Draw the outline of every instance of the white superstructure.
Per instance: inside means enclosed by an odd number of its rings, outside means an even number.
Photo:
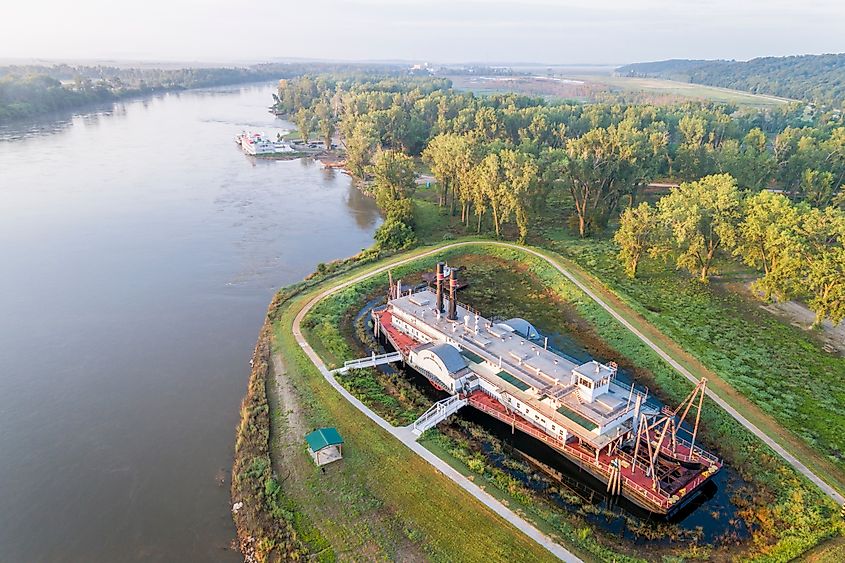
[[[260,133],[248,133],[244,132],[236,137],[236,141],[241,147],[244,153],[254,156],[277,154],[294,152],[294,149],[288,144],[282,141],[274,141]]]

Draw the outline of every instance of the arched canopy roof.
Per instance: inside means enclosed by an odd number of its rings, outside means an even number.
[[[453,374],[458,372],[467,367],[466,362],[457,349],[449,344],[441,343],[431,347],[430,351],[436,355],[441,361],[449,373]]]
[[[513,318],[498,324],[504,325],[523,337],[529,340],[539,338],[540,334],[532,324],[526,320],[521,318]]]

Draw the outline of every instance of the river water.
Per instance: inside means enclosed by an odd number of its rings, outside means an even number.
[[[353,188],[348,177],[311,161],[260,161],[241,154],[232,137],[245,128],[273,132],[290,126],[267,113],[272,86],[250,86],[184,92],[125,102],[80,115],[53,116],[40,122],[0,129],[0,551],[0,561],[238,561],[240,555],[228,549],[234,530],[229,512],[229,480],[235,427],[249,372],[248,362],[269,300],[277,287],[300,280],[320,262],[350,255],[369,245],[380,219],[374,204]]]

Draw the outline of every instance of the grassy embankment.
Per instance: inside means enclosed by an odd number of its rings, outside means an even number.
[[[748,518],[760,527],[747,554],[773,560],[786,560],[813,546],[825,537],[835,534],[839,524],[834,515],[836,509],[814,488],[788,468],[764,446],[715,405],[709,405],[703,418],[709,442],[719,445],[719,451],[757,487],[753,506],[749,506]],[[588,320],[600,336],[639,370],[650,375],[653,384],[658,386],[663,397],[670,402],[677,402],[689,391],[689,383],[668,366],[631,333],[545,263],[510,250],[496,249],[494,253],[525,264],[557,294],[574,305],[581,316]],[[349,289],[331,298],[313,311],[312,327],[323,338],[330,334],[348,307],[367,292],[366,285],[384,280],[369,280],[358,287]],[[338,332],[337,338],[326,340],[335,357],[342,357],[345,352]],[[421,267],[433,260],[421,261],[414,266]],[[395,275],[405,275],[398,268]]]
[[[272,319],[274,350],[285,363],[285,382],[290,384],[295,400],[285,397],[270,382],[266,382],[272,408],[269,415],[274,477],[265,480],[265,495],[256,489],[254,499],[263,511],[271,507],[274,495],[283,507],[273,517],[288,520],[307,552],[326,560],[335,558],[487,561],[491,560],[536,561],[551,560],[550,554],[491,512],[374,424],[333,390],[296,344],[291,331],[293,316],[313,293],[309,290],[289,301],[278,300],[270,315]],[[291,436],[291,419],[300,418],[298,433],[325,425],[336,426],[345,438],[344,461],[327,467],[325,474],[312,465],[302,440]],[[473,530],[471,542],[461,530]]]
[[[240,550],[247,561],[265,561],[271,558],[294,559],[308,552],[307,546],[303,544],[297,533],[303,531],[302,522],[296,530],[295,509],[278,488],[271,465],[270,452],[270,420],[267,390],[267,381],[272,377],[271,356],[271,327],[268,320],[262,328],[252,359],[252,369],[246,395],[241,406],[241,421],[237,429],[234,461],[232,473],[231,496],[233,503],[233,517],[237,530]],[[275,302],[285,301],[280,293]]]

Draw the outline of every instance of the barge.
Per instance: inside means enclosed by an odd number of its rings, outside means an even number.
[[[676,409],[648,404],[647,393],[617,381],[617,364],[592,361],[580,364],[548,348],[548,339],[543,339],[530,323],[522,319],[492,321],[456,299],[457,280],[452,269],[446,277],[446,266],[439,262],[435,275],[435,287],[409,289],[391,281],[387,305],[372,311],[375,335],[383,335],[407,365],[424,376],[433,386],[451,395],[432,409],[438,416],[429,427],[466,404],[511,426],[513,432],[519,431],[539,440],[606,485],[609,494],[620,495],[652,513],[670,516],[698,495],[704,485],[722,468],[722,461],[696,443],[707,380],[703,379]]]
[[[242,132],[241,134],[235,136],[235,142],[240,146],[244,153],[253,156],[264,156],[295,152],[293,148],[288,144],[280,140],[274,141],[260,133],[249,132],[251,133]]]

